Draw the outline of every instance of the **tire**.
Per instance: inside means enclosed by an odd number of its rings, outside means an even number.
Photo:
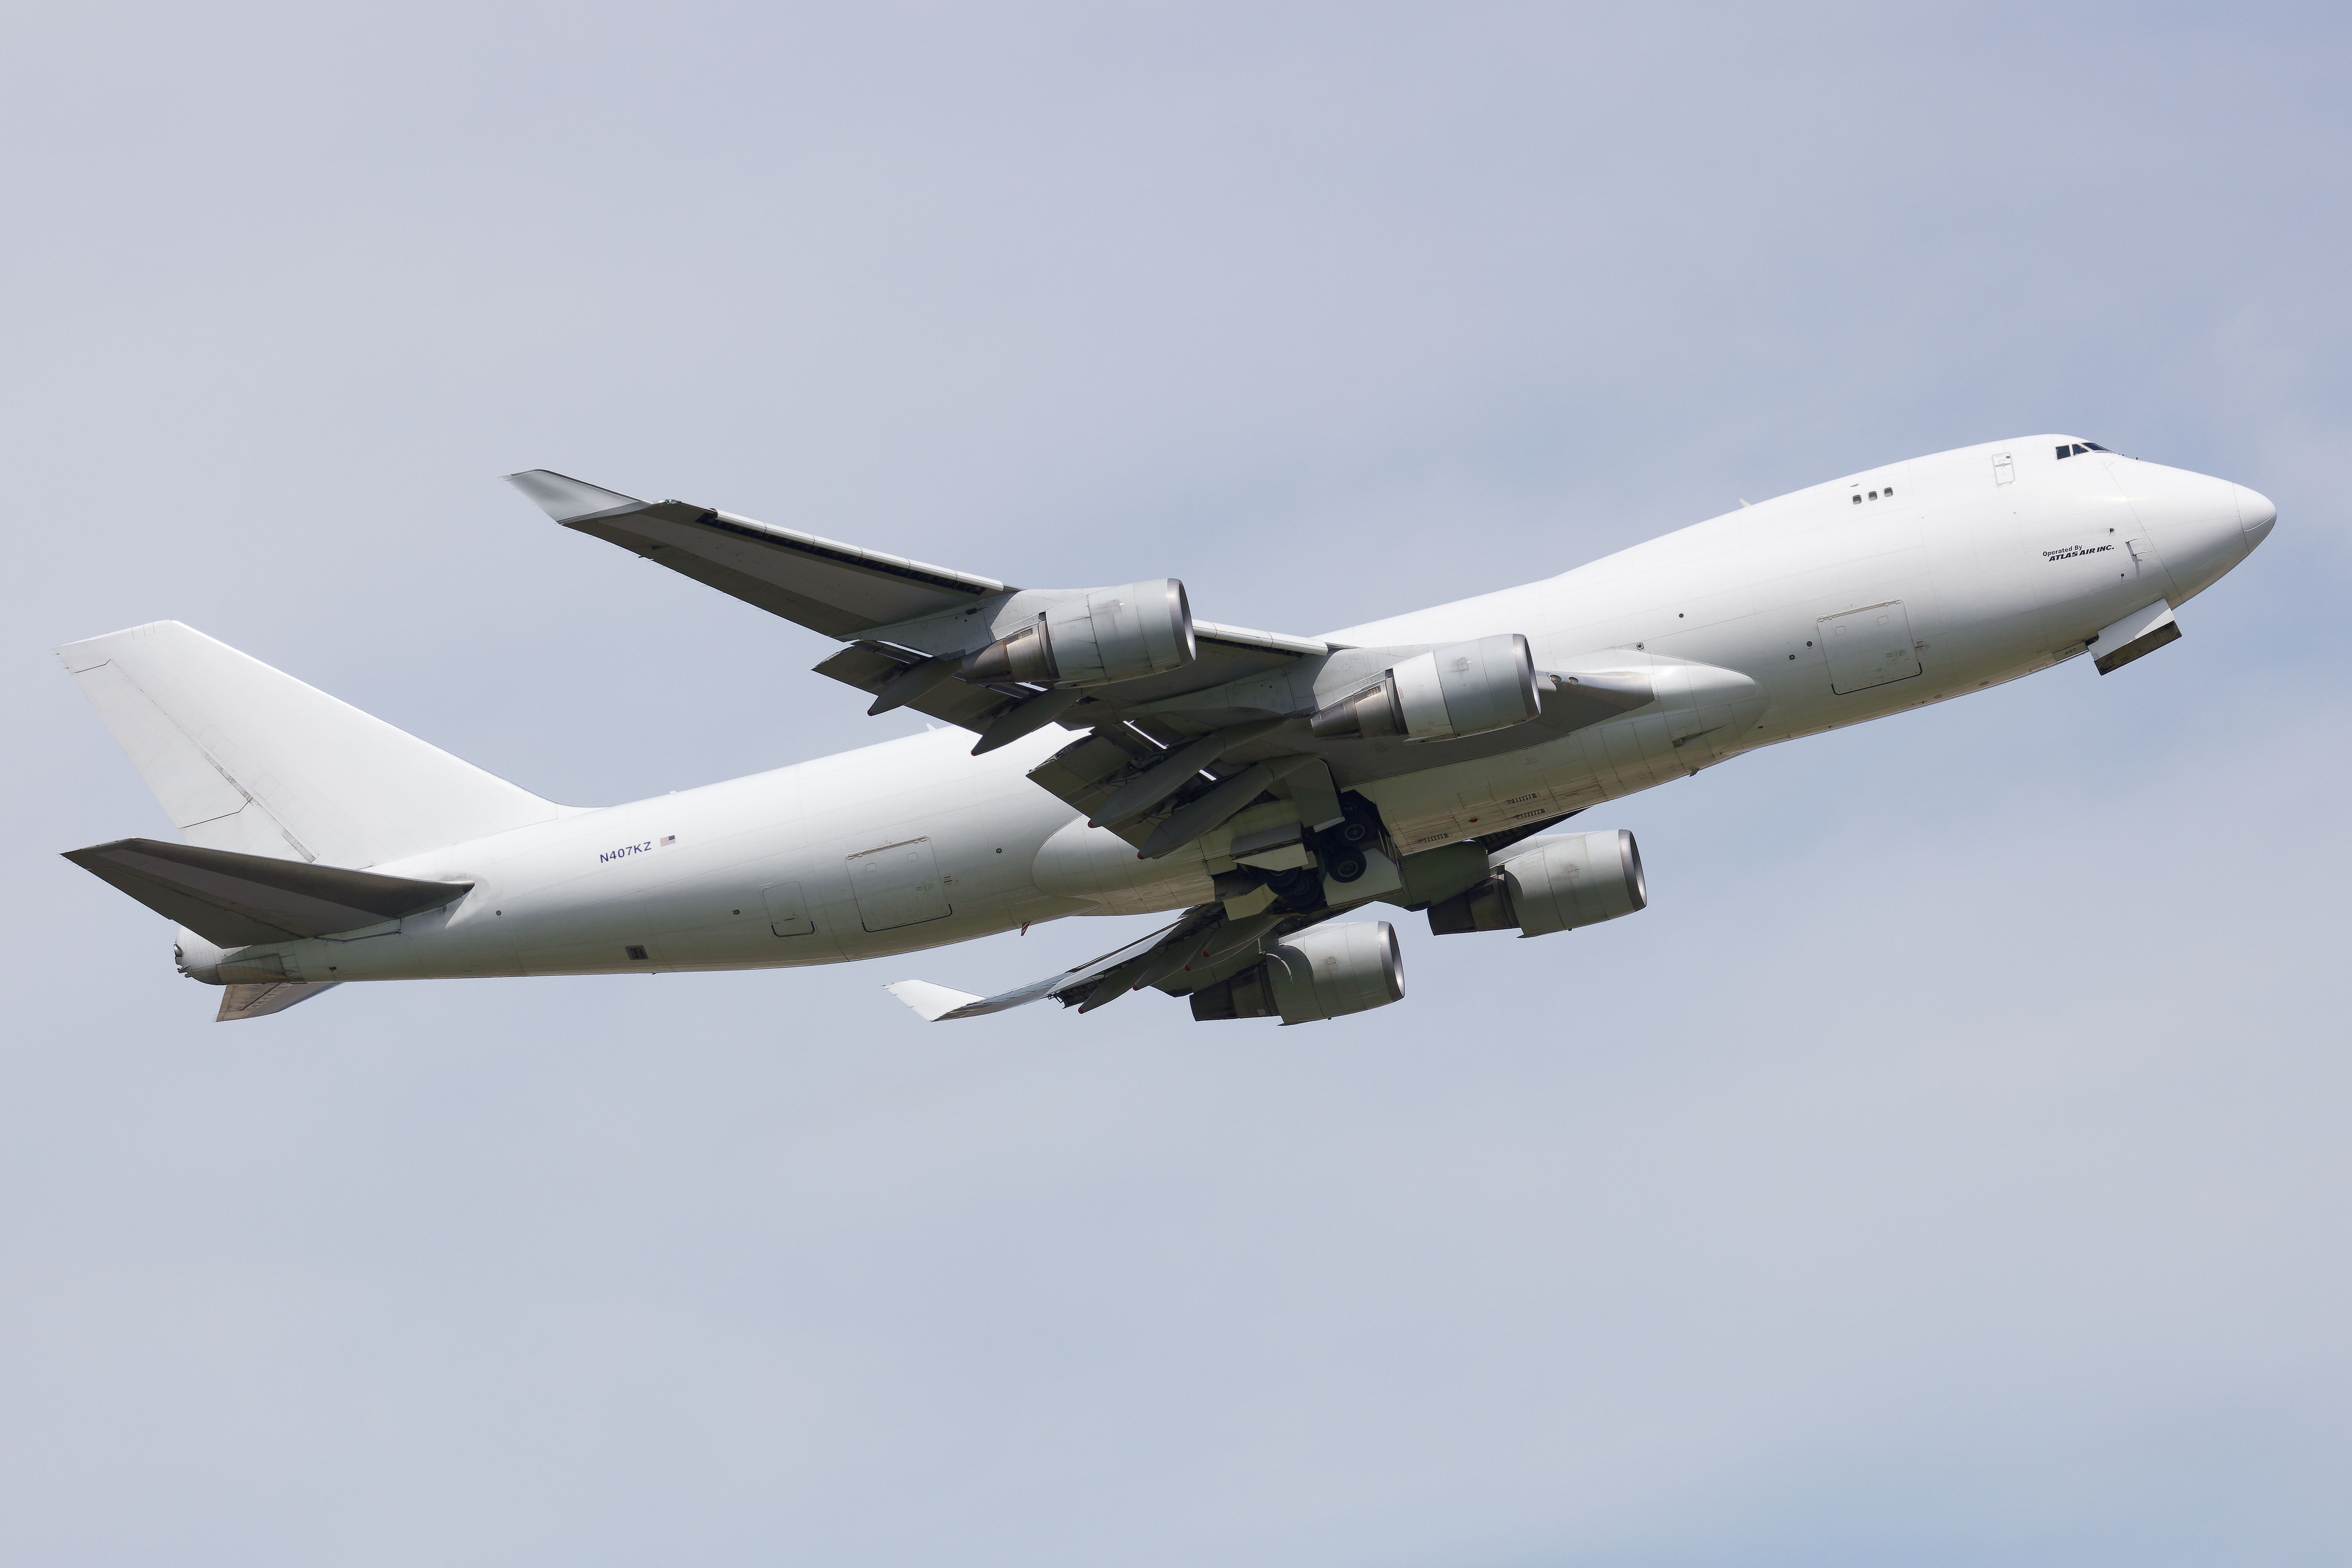
[[[1361,878],[1367,869],[1367,863],[1362,849],[1353,845],[1339,844],[1330,847],[1323,858],[1323,869],[1328,879],[1341,883],[1349,883]]]

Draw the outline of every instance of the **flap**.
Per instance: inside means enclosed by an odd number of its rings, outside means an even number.
[[[949,679],[919,693],[903,704],[909,710],[974,731],[984,730],[990,719],[1026,691],[1019,687],[977,686]],[[814,667],[814,671],[872,695],[880,693],[887,679],[908,667],[908,657],[886,653],[872,645],[860,643],[843,648]]]
[[[64,853],[65,857],[146,906],[226,948],[349,931],[445,906],[468,891],[473,884],[417,880],[352,869],[134,837]]]

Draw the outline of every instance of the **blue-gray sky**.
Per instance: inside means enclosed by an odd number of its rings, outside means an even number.
[[[24,1563],[1350,1564],[2337,1563],[2352,1552],[2344,797],[2352,700],[2345,648],[2351,37],[2332,7],[615,7],[495,5],[26,8],[0,47],[8,530],[5,935],[17,973],[0,1072],[0,1552]],[[602,804],[763,769],[906,731],[807,670],[829,644],[546,522],[496,479],[540,465],[1031,583],[1182,576],[1204,617],[1307,632],[1549,574],[1736,505],[1885,460],[2052,427],[2255,486],[2280,505],[2271,542],[2183,615],[2184,640],[2104,681],[2083,662],[1960,702],[1770,751],[1588,817],[1642,835],[1653,908],[1570,938],[1433,940],[1404,916],[1408,1002],[1343,1025],[1203,1026],[1159,999],[927,1028],[877,988],[908,973],[983,991],[1098,952],[1130,922],[1071,921],[929,956],[813,972],[349,987],[275,1020],[216,1028],[213,994],[172,973],[166,928],[54,851],[169,826],[47,648],[150,618],[178,617],[547,795]]]

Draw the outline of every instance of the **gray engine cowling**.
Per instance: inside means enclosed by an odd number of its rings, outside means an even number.
[[[1516,929],[1527,937],[1589,926],[1635,912],[1647,906],[1646,886],[1637,847],[1630,830],[1616,830],[1533,840],[1481,883],[1427,910],[1434,935]]]
[[[1333,1018],[1395,1003],[1405,994],[1401,957],[1392,925],[1382,921],[1321,924],[1295,933],[1268,951],[1263,963],[1192,994],[1192,1016],[1199,1021],[1278,1016],[1286,1025]]]
[[[1403,661],[1383,672],[1380,679],[1318,710],[1309,723],[1315,736],[1324,739],[1399,737],[1414,741],[1434,741],[1484,733],[1532,720],[1541,711],[1528,641],[1520,634],[1503,634],[1442,647]]]
[[[1034,622],[964,658],[960,674],[968,681],[1014,680],[1049,685],[1093,685],[1129,679],[1173,669],[1193,661],[1197,651],[1187,596],[1180,580],[1161,579],[1086,591],[1048,607]]]

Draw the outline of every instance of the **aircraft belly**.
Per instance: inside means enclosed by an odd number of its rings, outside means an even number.
[[[1619,720],[1518,752],[1382,779],[1364,791],[1375,800],[1400,850],[1408,853],[1567,814],[1663,782],[1648,765],[1628,721]]]
[[[1092,906],[1024,886],[979,889],[940,918],[873,933],[861,929],[854,898],[845,885],[835,897],[806,900],[812,918],[780,936],[763,898],[778,869],[800,863],[796,857],[776,856],[742,863],[722,878],[681,879],[652,896],[558,901],[535,915],[520,905],[489,917],[504,928],[518,927],[519,942],[492,938],[482,931],[398,931],[355,941],[315,940],[268,950],[308,978],[345,980],[555,974],[803,966],[919,950],[1088,910]]]
[[[1105,828],[1090,827],[1083,818],[1074,816],[1038,848],[1029,873],[1034,886],[1047,896],[1076,902],[1088,911],[1108,914],[1142,913],[1182,908],[1209,900],[1213,895],[1201,840],[1158,860],[1141,859],[1133,845]]]
[[[1028,875],[1037,849],[1072,814],[1023,776],[1030,759],[1015,747],[977,762],[965,755],[970,738],[943,731],[698,790],[567,817],[403,863],[404,868],[463,868],[478,889],[445,917],[413,918],[386,940],[306,942],[289,957],[337,980],[796,966],[912,951],[1086,910],[1089,905],[1037,889]],[[914,839],[929,847],[929,897],[945,911],[885,930],[867,931],[852,870],[858,856]],[[776,915],[771,893],[788,887],[789,915]]]

